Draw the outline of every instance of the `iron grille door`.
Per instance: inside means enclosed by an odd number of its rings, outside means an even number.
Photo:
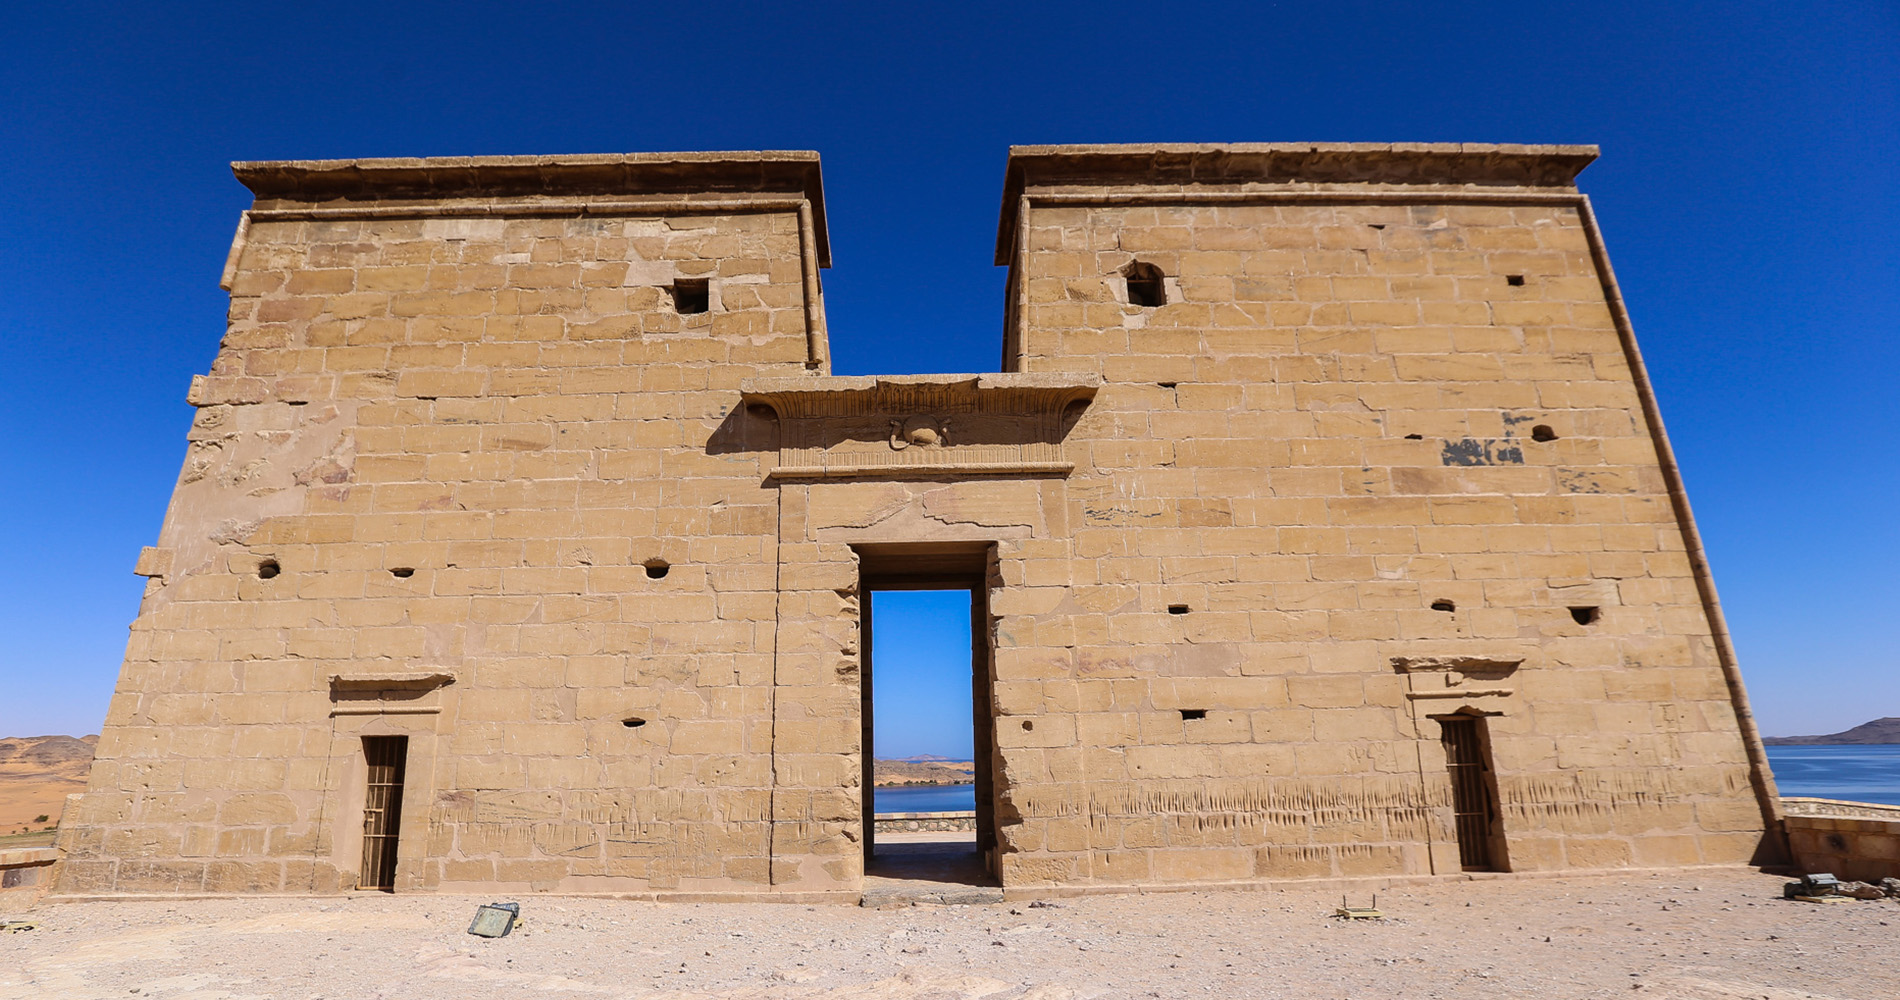
[[[1452,787],[1456,831],[1462,869],[1488,871],[1494,868],[1491,847],[1492,820],[1495,811],[1488,782],[1478,719],[1470,718],[1441,718],[1442,738]]]
[[[363,855],[359,888],[393,892],[407,744],[407,737],[363,737],[363,744],[368,768],[367,791],[364,813]]]

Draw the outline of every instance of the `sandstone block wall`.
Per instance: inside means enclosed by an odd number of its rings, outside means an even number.
[[[230,327],[210,375],[193,382],[191,447],[158,544],[140,562],[151,577],[86,795],[63,829],[66,891],[327,891],[354,886],[359,871],[363,735],[410,737],[398,886],[762,887],[768,881],[771,702],[776,601],[776,501],[746,440],[764,430],[735,405],[742,378],[814,368],[816,237],[810,204],[816,160],[757,157],[699,169],[684,190],[664,175],[680,164],[632,157],[601,181],[595,164],[447,164],[461,189],[450,199],[409,192],[402,163],[308,170],[294,164],[239,167],[260,197],[232,254]],[[707,311],[682,315],[671,293],[681,277],[708,282]],[[821,883],[853,877],[849,867],[796,869]],[[745,182],[749,199],[699,189]],[[810,794],[779,793],[808,813]]]
[[[1447,151],[1434,173],[1392,150],[1030,148],[1014,155],[998,261],[1012,264],[1007,370],[1099,373],[1105,383],[1069,438],[1068,536],[1024,568],[1019,607],[999,623],[998,709],[1060,734],[1006,754],[1022,825],[1010,833],[1017,879],[1136,881],[1459,870],[1437,715],[1465,712],[1486,716],[1502,813],[1503,867],[1519,870],[1742,862],[1755,855],[1766,827],[1735,706],[1646,416],[1574,187],[1574,148],[1512,166]],[[1126,274],[1137,261],[1164,274],[1164,306],[1132,304]]]
[[[1804,873],[1831,873],[1844,880],[1876,882],[1884,878],[1900,877],[1900,806],[1797,797],[1782,799],[1786,812],[1785,823],[1795,870]]]
[[[239,165],[257,197],[227,267],[231,323],[211,373],[193,383],[191,446],[158,542],[138,562],[150,581],[87,790],[62,823],[60,892],[339,891],[359,885],[372,802],[365,737],[407,737],[394,888],[852,897],[868,840],[863,751],[866,585],[930,577],[976,588],[980,838],[1003,885],[1025,888],[1455,872],[1466,866],[1440,718],[1478,719],[1491,806],[1476,828],[1494,869],[1545,870],[1740,862],[1767,855],[1774,800],[1700,551],[1587,208],[1572,184],[1587,147],[1020,147],[1011,155],[997,261],[1010,267],[1002,374],[831,378],[817,274],[829,261],[815,155],[774,153]]]

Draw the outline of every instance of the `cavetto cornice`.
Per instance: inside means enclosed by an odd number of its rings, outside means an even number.
[[[615,198],[648,201],[661,206],[669,199],[688,209],[719,201],[773,195],[803,199],[811,204],[820,266],[831,266],[819,155],[811,151],[741,151],[534,156],[494,156],[233,162],[234,175],[254,193],[260,208],[290,205],[490,199],[536,199]]]
[[[1039,407],[1059,412],[1071,401],[1092,399],[1103,380],[1096,374],[1043,373],[984,373],[754,378],[743,381],[740,388],[747,405],[768,405],[782,418],[844,415],[868,412],[909,412],[920,409],[938,409],[971,412],[1001,408],[1020,413]]]
[[[1062,442],[1080,411],[1094,397],[1103,380],[1094,374],[1001,373],[933,375],[792,377],[750,379],[741,384],[744,405],[769,408],[778,420],[779,460],[771,476],[777,480],[856,477],[907,478],[941,475],[1061,475],[1074,469],[1062,454]]]
[[[1070,196],[1142,194],[1154,201],[1191,200],[1197,193],[1339,189],[1345,186],[1573,190],[1576,175],[1599,155],[1596,146],[1451,143],[1237,143],[1229,144],[1117,144],[1012,146],[1007,164],[995,256],[998,266],[1010,263],[1021,198],[1031,191],[1059,192]]]

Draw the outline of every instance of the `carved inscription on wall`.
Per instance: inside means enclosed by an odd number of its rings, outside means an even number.
[[[1064,457],[1062,440],[1101,383],[1095,375],[991,374],[757,379],[743,384],[745,404],[767,406],[778,416],[780,451],[774,479],[912,476],[931,474],[1067,474],[1074,466]]]

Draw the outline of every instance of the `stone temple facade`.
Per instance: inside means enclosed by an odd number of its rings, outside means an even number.
[[[1427,144],[1017,146],[1008,158],[994,263],[1008,268],[999,373],[833,377],[819,273],[831,263],[817,155],[789,152],[241,163],[236,176],[256,194],[228,260],[229,326],[211,373],[193,381],[190,447],[158,543],[138,558],[148,583],[91,777],[61,826],[61,894],[545,890],[685,898],[855,899],[865,880],[870,590],[934,585],[971,591],[980,847],[1005,891],[1054,892],[1491,870],[1537,872],[1760,862],[1779,854],[1778,808],[1690,512],[1588,202],[1574,186],[1594,147]]]

